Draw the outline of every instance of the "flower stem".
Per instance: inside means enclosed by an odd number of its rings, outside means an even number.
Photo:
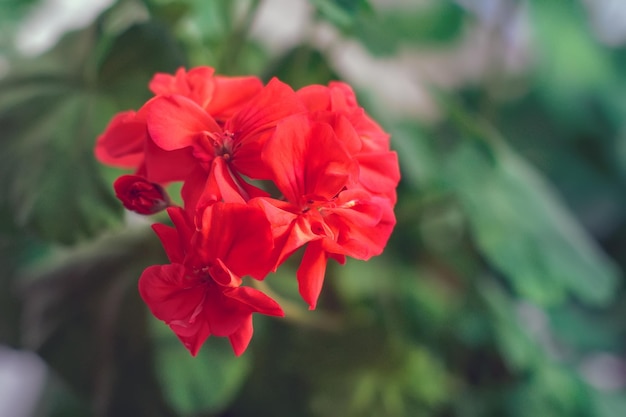
[[[280,304],[285,314],[285,319],[294,323],[325,331],[332,332],[340,331],[343,326],[343,320],[339,315],[319,310],[312,312],[304,308],[300,305],[277,294],[266,282],[262,281],[253,280],[253,286],[273,299]]]
[[[222,73],[228,74],[236,71],[238,60],[252,25],[258,9],[261,3],[261,0],[251,0],[250,4],[243,17],[234,28],[226,41],[227,46],[223,49],[218,67]]]

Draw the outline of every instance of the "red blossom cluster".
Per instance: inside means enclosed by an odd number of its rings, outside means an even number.
[[[283,316],[280,305],[255,287],[243,285],[242,276],[262,280],[300,248],[305,248],[297,274],[300,294],[312,310],[316,307],[329,257],[343,264],[347,255],[363,261],[381,253],[395,224],[394,208],[399,174],[397,154],[389,149],[389,135],[358,106],[353,90],[345,83],[333,82],[327,86],[311,85],[296,91],[274,77],[266,86],[256,77],[218,77],[210,67],[198,67],[187,71],[181,68],[174,75],[156,74],[148,86],[155,95],[138,110],[117,113],[97,141],[95,155],[103,164],[135,170],[135,174],[122,176],[113,184],[117,195],[127,209],[149,215],[166,208],[173,225],[153,224],[171,263],[147,267],[139,279],[139,292],[155,316],[169,325],[193,356],[210,335],[228,337],[237,356],[244,352],[252,336],[252,313]],[[173,205],[162,186],[175,181],[184,181],[181,191],[182,207]]]

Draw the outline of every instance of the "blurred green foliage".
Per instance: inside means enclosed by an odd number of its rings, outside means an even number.
[[[496,417],[578,416],[613,417],[626,414],[626,296],[623,283],[626,260],[626,100],[626,40],[613,46],[602,43],[590,24],[589,1],[476,1],[370,2],[366,0],[298,0],[313,10],[304,37],[277,53],[251,34],[251,27],[268,0],[117,0],[84,29],[66,33],[51,50],[29,59],[15,49],[16,32],[39,0],[7,0],[0,2],[0,59],[10,70],[0,81],[0,280],[0,343],[36,351],[53,370],[37,413],[42,416],[369,416]],[[278,76],[295,88],[342,77],[331,48],[315,42],[315,27],[333,26],[335,36],[358,43],[364,51],[399,66],[415,65],[401,56],[458,55],[479,32],[488,45],[464,57],[482,56],[483,74],[429,87],[436,118],[419,117],[419,112],[398,112],[367,88],[358,88],[361,102],[391,134],[403,173],[397,208],[398,226],[384,254],[366,263],[354,261],[330,267],[318,311],[307,312],[296,294],[294,265],[286,265],[267,283],[290,304],[286,320],[255,317],[255,338],[246,354],[236,359],[223,339],[211,338],[196,359],[191,357],[166,327],[149,316],[136,291],[136,281],[145,266],[166,262],[158,242],[145,223],[130,225],[112,192],[111,183],[121,171],[100,166],[93,158],[93,142],[115,112],[138,107],[150,96],[146,84],[155,72],[172,72],[180,66],[213,65],[219,73]],[[529,52],[520,69],[508,69],[504,57],[514,49],[510,33],[522,21],[517,40],[526,41]],[[592,359],[609,355],[622,366],[608,369]],[[495,4],[496,13],[481,13],[480,4]]]

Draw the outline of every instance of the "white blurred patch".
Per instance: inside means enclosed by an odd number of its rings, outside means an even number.
[[[626,386],[626,362],[624,359],[612,354],[606,353],[598,353],[590,356],[584,359],[580,366],[580,370],[586,381],[597,389],[608,391],[614,391],[622,389]]]
[[[44,52],[53,46],[66,31],[85,27],[97,17],[99,13],[111,5],[113,0],[45,0],[32,11],[21,24],[16,37],[16,49],[25,55],[33,56]]]
[[[584,0],[590,13],[591,24],[596,34],[601,41],[609,45],[617,46],[626,42],[626,1],[622,0]]]
[[[0,345],[0,416],[15,417],[31,417],[34,413],[43,390],[47,372],[47,368],[41,359],[34,353],[16,350]]]
[[[313,11],[307,1],[281,0],[267,0],[261,3],[250,32],[251,39],[260,39],[269,48],[272,53],[280,53],[287,49],[300,44],[306,33]]]

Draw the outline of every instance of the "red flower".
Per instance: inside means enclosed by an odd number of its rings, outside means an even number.
[[[191,354],[195,356],[204,342],[210,335],[228,337],[236,355],[242,355],[252,338],[252,313],[259,313],[275,316],[284,316],[283,311],[276,302],[258,290],[243,286],[241,276],[250,275],[261,280],[272,266],[269,257],[273,242],[269,223],[262,210],[242,204],[217,203],[205,209],[202,230],[195,230],[192,222],[180,208],[168,209],[176,228],[156,224],[155,228],[173,264],[147,267],[139,281],[140,294],[155,316],[168,324]]]
[[[149,85],[152,92],[156,95],[182,95],[192,100],[202,107],[218,121],[222,121],[230,117],[253,97],[260,92],[263,87],[262,82],[256,77],[249,76],[237,77],[214,76],[214,69],[210,67],[197,67],[186,72],[184,68],[179,68],[174,76],[169,74],[159,73],[154,76]]]
[[[330,114],[334,113],[342,115],[347,118],[350,123],[358,134],[362,141],[362,147],[361,152],[389,151],[389,135],[358,105],[355,94],[350,86],[345,83],[336,81],[330,83],[327,87],[320,85],[313,85],[305,87],[297,91],[299,97],[316,120],[325,120]]]
[[[194,167],[187,162],[191,157],[189,148],[167,152],[155,145],[152,141],[147,128],[146,119],[149,113],[151,100],[138,111],[128,111],[120,113],[114,117],[96,143],[95,152],[97,159],[106,164],[123,168],[135,168],[137,174],[142,175],[151,181],[162,183],[171,181],[184,180]],[[205,110],[216,120],[221,121],[229,117],[262,89],[262,82],[257,77],[229,77],[213,76],[214,70],[209,67],[198,67],[187,72],[181,67],[174,76],[167,74],[156,74],[150,83],[150,89],[158,96],[175,94],[189,99]]]
[[[359,184],[375,195],[386,196],[394,205],[396,200],[396,190],[400,177],[397,154],[389,149],[389,136],[357,103],[355,95],[350,86],[341,82],[331,82],[328,87],[319,85],[311,85],[298,90],[297,94],[309,110],[312,119],[330,124],[351,154],[359,164]]]
[[[116,195],[126,209],[145,215],[153,214],[163,210],[168,207],[170,202],[169,197],[163,188],[158,184],[150,182],[141,176],[131,175],[123,175],[114,182],[114,187]]]
[[[169,199],[159,184],[183,180],[181,192],[184,206],[167,208],[174,227],[158,224],[152,225],[172,263],[148,267],[138,280],[140,294],[154,315],[166,323],[194,356],[210,335],[228,337],[236,355],[243,354],[252,338],[252,313],[282,316],[283,312],[276,302],[260,291],[244,285],[245,275],[260,280],[277,268],[298,249],[304,247],[304,253],[296,275],[300,293],[311,309],[315,308],[323,283],[328,258],[344,263],[347,255],[364,261],[382,252],[396,222],[393,210],[400,175],[397,154],[390,150],[389,135],[358,105],[355,94],[346,83],[334,82],[327,86],[313,85],[296,91],[274,78],[264,87],[256,77],[219,77],[210,66],[187,70],[181,68],[174,74],[155,74],[149,86],[155,96],[137,111],[122,112],[115,116],[97,141],[95,153],[99,160],[110,165],[135,169],[135,175],[122,176],[114,184],[116,193],[126,207],[143,214],[150,214],[169,206]]]
[[[277,250],[277,264],[281,263],[298,248],[308,243],[303,260],[297,274],[300,293],[312,310],[315,306],[322,286],[327,261],[329,257],[343,263],[345,255],[364,260],[381,253],[395,222],[390,201],[377,197],[357,185],[358,165],[329,124],[308,121],[306,117],[294,116],[282,122],[271,139],[267,141],[262,155],[273,172],[273,180],[287,201],[264,198],[256,199],[251,202],[263,207],[274,228]]]
[[[191,100],[181,95],[163,96],[155,99],[150,105],[148,120],[148,128],[153,141],[162,149],[168,151],[178,151],[191,148],[191,153],[183,164],[203,168],[195,171],[192,183],[201,183],[209,177],[209,173],[217,169],[221,171],[217,175],[225,179],[222,189],[227,185],[246,200],[255,196],[267,195],[257,188],[250,185],[243,179],[242,175],[255,179],[266,179],[271,176],[260,155],[264,142],[272,133],[277,123],[286,117],[296,113],[304,113],[304,108],[291,88],[274,78],[255,98],[239,110],[221,126],[207,111]],[[223,161],[215,164],[216,159]]]

